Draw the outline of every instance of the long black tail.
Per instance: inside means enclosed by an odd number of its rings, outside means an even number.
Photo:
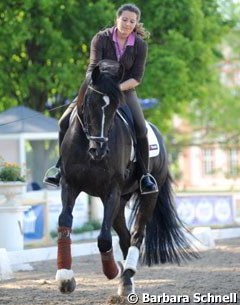
[[[168,172],[165,182],[161,187],[151,221],[146,226],[146,232],[144,244],[141,250],[141,262],[150,266],[154,264],[167,263],[179,263],[183,260],[185,261],[194,258],[198,258],[199,256],[198,252],[187,238],[185,233],[187,229],[184,226],[182,222],[179,218],[175,207],[173,193],[171,185],[173,180]],[[139,207],[139,202],[136,201],[132,211],[135,216]]]

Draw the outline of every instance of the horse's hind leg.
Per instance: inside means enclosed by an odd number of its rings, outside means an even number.
[[[59,226],[58,231],[58,244],[57,263],[58,269],[56,275],[56,279],[59,283],[59,288],[62,293],[69,293],[73,292],[76,286],[75,280],[73,274],[71,267],[72,262],[71,251],[71,240],[70,236],[72,225],[73,218],[72,213],[75,202],[75,200],[79,193],[75,189],[70,189],[67,185],[63,183],[62,186],[62,210],[58,222]]]
[[[134,292],[134,287],[133,276],[135,275],[139,258],[140,248],[142,244],[144,236],[145,231],[145,227],[148,221],[150,221],[155,207],[158,194],[154,193],[155,194],[143,195],[140,197],[140,201],[139,210],[137,214],[133,230],[131,234],[131,244],[128,250],[128,252],[124,266],[124,269],[121,278],[120,285],[118,290],[118,294],[125,296],[129,294]]]

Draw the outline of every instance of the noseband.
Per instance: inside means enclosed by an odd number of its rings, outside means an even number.
[[[78,114],[78,118],[88,139],[95,142],[104,143],[108,142],[108,137],[105,137],[104,135],[105,117],[105,108],[109,105],[110,101],[108,96],[104,93],[100,91],[96,90],[96,89],[89,85],[88,88],[97,93],[103,96],[103,99],[105,103],[106,104],[101,107],[102,109],[102,113],[101,132],[101,136],[92,136],[89,134],[89,130],[87,121],[85,116],[83,116],[83,121],[85,122],[82,122],[82,121]],[[84,114],[84,111],[83,112]]]

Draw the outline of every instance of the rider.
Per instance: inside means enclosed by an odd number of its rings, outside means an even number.
[[[150,35],[144,28],[140,20],[141,13],[138,7],[132,4],[123,4],[117,11],[115,25],[97,33],[92,39],[90,51],[90,63],[87,70],[86,78],[81,87],[77,99],[79,105],[82,103],[85,92],[89,83],[91,73],[100,60],[107,59],[116,60],[124,66],[125,71],[123,79],[119,87],[123,92],[127,103],[132,113],[137,137],[137,146],[140,156],[139,160],[142,170],[142,177],[140,181],[140,189],[143,194],[157,192],[158,188],[157,184],[153,176],[148,172],[149,152],[149,148],[147,134],[147,130],[143,113],[138,101],[137,95],[135,89],[140,83],[144,73],[147,51],[147,45],[144,39]],[[64,113],[59,122],[60,129],[59,136],[59,144],[60,146],[69,125],[69,119],[72,111],[76,103],[72,103]],[[59,169],[55,176],[45,176],[44,182],[52,185],[59,186],[61,174],[60,173],[60,159],[55,167]]]

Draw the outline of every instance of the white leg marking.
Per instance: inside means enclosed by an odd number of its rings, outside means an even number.
[[[137,268],[137,266],[139,258],[139,249],[135,246],[131,246],[128,251],[128,254],[125,262],[124,269],[124,270],[129,269],[135,272],[136,272]]]
[[[63,269],[59,269],[58,271],[57,269],[56,277],[56,281],[58,281],[71,280],[74,276],[73,270]]]

